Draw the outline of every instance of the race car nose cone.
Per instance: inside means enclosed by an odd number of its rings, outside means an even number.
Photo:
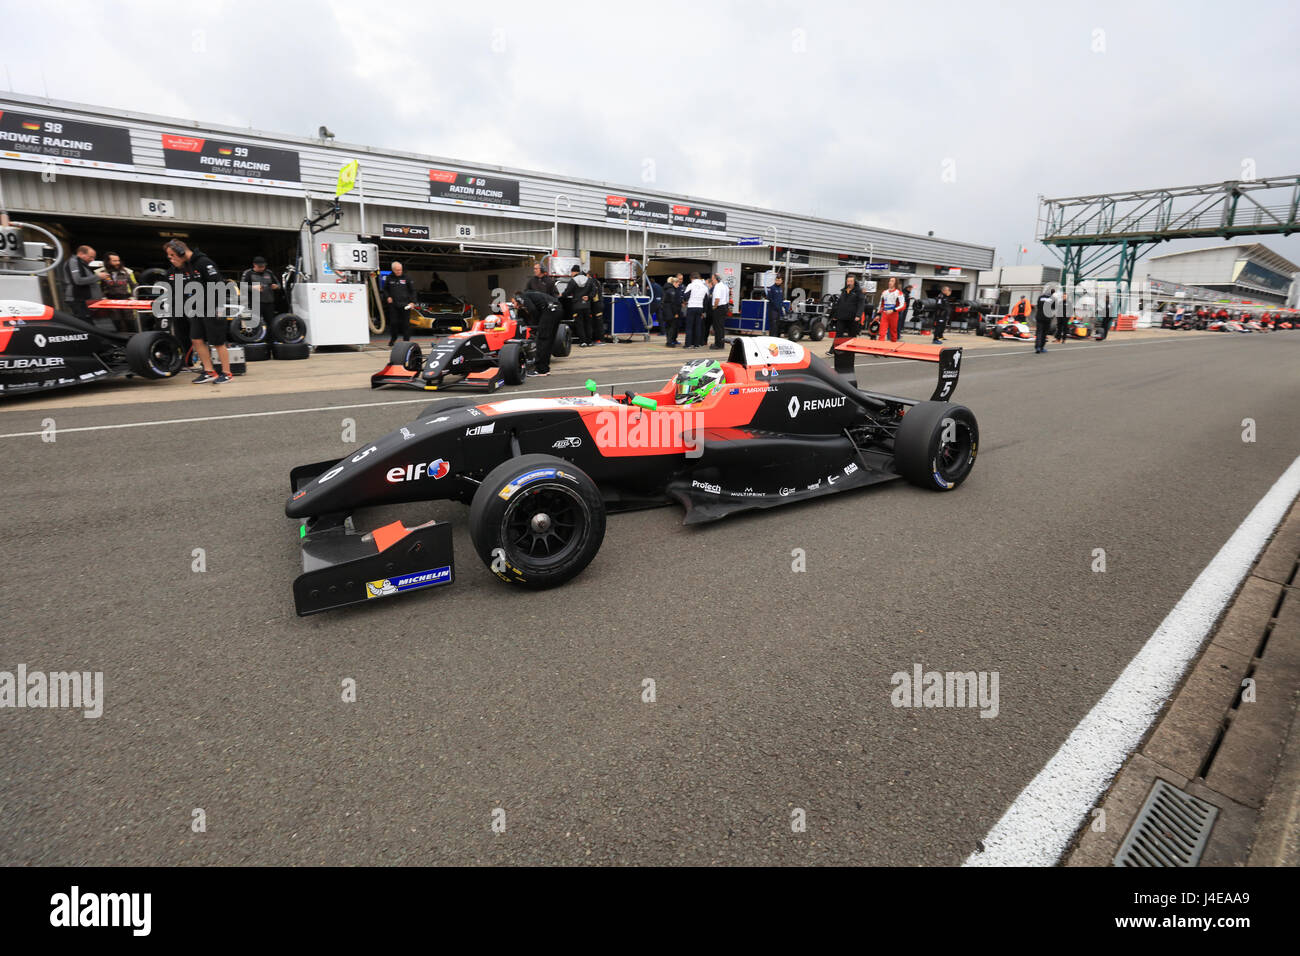
[[[552,522],[548,514],[542,513],[538,513],[532,517],[530,523],[532,531],[539,534],[548,532],[551,528]]]

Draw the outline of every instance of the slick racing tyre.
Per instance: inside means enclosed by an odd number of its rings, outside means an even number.
[[[295,345],[305,342],[306,330],[306,324],[302,319],[292,313],[282,313],[275,316],[270,326],[270,334],[275,342],[291,345]]]
[[[557,328],[552,346],[552,357],[565,357],[570,354],[572,346],[572,331],[569,325],[561,323]]]
[[[136,333],[126,343],[126,360],[132,373],[145,379],[160,379],[174,376],[180,371],[182,364],[182,353],[177,341],[168,333],[160,331],[147,331]]]
[[[159,268],[150,268],[142,271],[137,278],[137,287],[138,291],[135,297],[141,299],[147,299],[151,300],[158,297],[160,290],[148,287],[167,284],[168,274],[166,270]]]
[[[475,493],[470,508],[470,532],[475,549],[488,568],[505,582],[530,589],[543,589],[563,584],[581,572],[593,560],[603,540],[606,520],[603,501],[597,487],[585,473],[567,461],[547,455],[533,454],[511,459],[489,472]]]
[[[978,321],[975,326],[974,332],[976,336],[984,336],[986,333],[986,326],[984,322]]]
[[[797,342],[803,339],[805,332],[803,325],[797,322],[793,322],[786,327],[785,336],[789,341]]]
[[[268,334],[267,328],[264,322],[259,321],[254,325],[245,325],[242,319],[231,319],[228,328],[229,336],[234,342],[246,345],[265,341]]]
[[[419,372],[423,367],[424,362],[421,348],[418,344],[410,342],[398,342],[391,348],[389,364],[398,366],[408,371]]]
[[[248,362],[269,360],[271,357],[269,344],[263,341],[246,345],[244,346],[245,360]]]
[[[298,360],[310,358],[310,347],[304,342],[289,344],[281,342],[272,342],[271,347],[273,357],[278,360]]]
[[[523,383],[525,379],[525,366],[522,347],[519,343],[509,342],[502,346],[498,355],[498,364],[507,385],[518,385]]]
[[[812,341],[816,342],[824,339],[826,335],[826,328],[825,324],[821,319],[817,319],[810,324],[808,330],[808,338]]]
[[[943,402],[919,402],[907,410],[897,430],[894,443],[895,467],[899,474],[915,485],[938,491],[950,491],[962,483],[972,469],[977,453],[979,433],[975,417],[966,407]]]

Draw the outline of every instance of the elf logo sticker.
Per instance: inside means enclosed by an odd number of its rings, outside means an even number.
[[[409,464],[404,467],[394,467],[388,471],[386,477],[388,482],[395,483],[419,480],[427,476],[436,480],[445,477],[450,471],[450,463],[443,459],[437,459],[427,464],[423,463]]]

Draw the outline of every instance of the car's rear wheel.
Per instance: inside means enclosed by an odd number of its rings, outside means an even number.
[[[965,407],[944,402],[926,402],[917,403],[906,411],[895,435],[894,450],[896,471],[911,483],[937,491],[953,490],[965,480],[973,466],[977,453],[979,435],[977,422],[972,412]]]
[[[518,385],[523,383],[525,379],[525,366],[522,348],[518,343],[508,342],[501,347],[498,356],[498,364],[507,385]]]
[[[472,542],[482,561],[503,581],[526,588],[541,589],[561,585],[579,574],[594,558],[602,542],[605,529],[605,508],[598,488],[586,474],[571,463],[549,455],[533,454],[511,459],[492,470],[481,483],[472,500],[469,519]]]
[[[265,323],[259,320],[255,325],[245,325],[242,319],[232,319],[229,323],[229,335],[232,340],[241,344],[251,344],[265,341],[268,333]]]
[[[296,345],[305,341],[306,331],[306,322],[292,313],[282,313],[275,316],[270,326],[270,333],[274,341],[288,345]]]
[[[786,326],[785,336],[789,341],[798,342],[804,338],[805,330],[802,324],[798,322],[793,322]]]
[[[826,327],[824,321],[819,319],[812,321],[808,328],[808,338],[814,342],[823,340],[826,335]]]
[[[572,332],[569,325],[562,323],[557,327],[551,350],[553,357],[565,357],[570,354],[572,346]]]
[[[135,334],[126,343],[126,360],[132,373],[146,379],[160,379],[174,376],[180,371],[182,363],[182,355],[179,345],[170,334],[160,331],[146,331]]]
[[[398,342],[391,348],[389,364],[398,366],[408,371],[417,372],[422,369],[424,362],[421,348],[417,343],[409,342]]]

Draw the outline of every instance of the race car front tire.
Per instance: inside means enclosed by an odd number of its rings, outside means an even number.
[[[270,350],[270,346],[266,341],[248,344],[244,346],[245,360],[249,362],[256,361],[263,361],[271,359]]]
[[[498,355],[498,364],[507,385],[518,385],[523,383],[525,379],[525,365],[522,347],[519,343],[509,342],[502,346]]]
[[[899,474],[915,485],[937,491],[951,491],[963,482],[972,468],[977,454],[979,434],[976,420],[969,408],[944,402],[927,401],[918,403],[907,410],[896,432],[894,444],[895,467]]]
[[[389,364],[398,366],[408,371],[419,372],[423,366],[422,348],[416,343],[410,342],[398,342],[391,348]]]
[[[490,570],[507,583],[530,589],[543,589],[563,584],[579,574],[594,558],[604,538],[606,519],[604,504],[597,486],[584,472],[569,462],[549,455],[533,454],[510,459],[489,472],[475,493],[471,504],[469,523],[474,548]]]
[[[565,357],[570,354],[572,346],[572,332],[570,326],[562,323],[557,327],[551,351],[553,357]]]
[[[282,313],[275,316],[270,325],[270,333],[275,342],[290,345],[296,345],[305,342],[306,334],[306,322],[292,313]]]
[[[272,342],[271,347],[273,357],[278,360],[298,360],[310,358],[310,348],[305,342],[301,342],[292,344],[280,342]]]
[[[126,343],[126,358],[128,366],[133,374],[145,379],[161,379],[174,376],[180,371],[182,364],[182,352],[177,342],[169,333],[161,331],[145,331],[134,334]]]

